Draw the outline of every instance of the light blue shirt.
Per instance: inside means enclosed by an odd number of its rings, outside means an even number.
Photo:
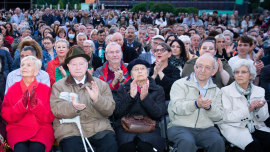
[[[22,77],[20,73],[20,69],[21,68],[17,69],[9,73],[7,79],[6,83],[5,94],[7,93],[8,88],[14,84],[15,83],[21,81]],[[37,81],[47,85],[50,87],[50,79],[48,73],[42,70],[40,70],[36,77],[36,79]]]
[[[199,84],[199,83],[196,78],[195,74],[195,72],[193,76],[194,82],[196,82],[197,83],[200,93],[202,96],[203,97],[205,97],[209,84],[209,78],[206,84],[202,89]]]
[[[150,51],[151,57],[151,64],[153,64],[156,60],[155,56],[152,52],[152,48]]]
[[[187,18],[184,18],[183,23],[184,24],[188,24],[186,25],[191,26],[193,23],[194,25],[194,18],[191,18],[191,20],[188,20],[188,16]]]
[[[17,14],[14,14],[11,19],[12,24],[13,23],[16,23],[17,25],[18,26],[24,18],[22,12],[18,17]]]

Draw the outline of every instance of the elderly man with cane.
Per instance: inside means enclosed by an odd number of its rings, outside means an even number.
[[[60,80],[53,85],[51,97],[51,109],[55,117],[53,124],[55,132],[55,137],[60,144],[64,152],[78,152],[87,151],[86,145],[84,139],[80,139],[85,137],[86,141],[91,149],[90,142],[94,148],[95,147],[97,152],[117,152],[118,148],[115,138],[115,134],[110,124],[108,117],[112,115],[115,108],[115,103],[110,88],[106,82],[93,77],[87,70],[88,66],[89,56],[85,54],[81,47],[76,46],[70,49],[69,53],[65,60],[70,72],[69,76]],[[73,122],[68,123],[64,120],[74,120]],[[78,117],[80,117],[80,121],[78,121]]]

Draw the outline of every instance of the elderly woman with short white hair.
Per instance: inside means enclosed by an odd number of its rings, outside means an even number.
[[[222,88],[222,102],[224,109],[224,114],[222,123],[218,125],[222,134],[228,141],[246,152],[264,152],[269,151],[270,147],[270,128],[267,127],[264,122],[269,116],[268,107],[264,97],[265,91],[263,88],[253,85],[252,80],[254,80],[256,76],[256,69],[252,61],[244,59],[240,59],[232,66],[235,82],[234,82],[228,86]]]
[[[188,59],[197,58],[198,58],[198,56],[190,53],[190,47],[191,41],[189,37],[185,35],[181,35],[180,37],[177,37],[184,43],[185,47],[186,54]]]
[[[90,39],[94,42],[96,42],[98,38],[98,33],[97,35],[98,31],[97,29],[93,29],[90,34]]]
[[[93,53],[95,49],[95,45],[94,45],[93,41],[89,40],[85,40],[83,43],[83,49],[86,55],[87,54],[90,58],[90,62],[89,60],[90,66],[91,64],[94,70],[95,70],[100,67],[102,66],[102,60],[101,58],[97,56]]]
[[[49,152],[55,140],[54,135],[54,131],[52,125],[54,119],[54,115],[51,111],[50,102],[50,96],[51,92],[50,87],[45,84],[41,83],[36,80],[36,77],[40,70],[42,64],[40,60],[33,56],[27,56],[22,59],[21,64],[20,73],[22,77],[21,81],[15,83],[10,87],[9,87],[4,99],[2,107],[1,115],[7,124],[6,128],[7,132],[7,141],[10,147],[16,152]]]

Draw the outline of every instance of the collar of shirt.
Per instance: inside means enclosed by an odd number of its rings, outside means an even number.
[[[80,83],[84,84],[85,83],[86,75],[84,75],[83,79],[80,81],[79,81],[74,78],[72,79],[74,79],[76,84],[80,84]]]
[[[134,42],[134,40],[130,43],[127,41],[128,46],[132,47]]]
[[[198,86],[200,93],[200,95],[201,93],[203,97],[204,97],[208,88],[209,84],[209,78],[206,84],[203,88],[201,88],[199,83],[196,78],[195,73],[193,75],[194,82],[196,82]]]

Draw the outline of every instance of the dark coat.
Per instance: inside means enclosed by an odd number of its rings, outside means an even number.
[[[5,88],[7,76],[4,72],[4,68],[3,68],[5,65],[4,60],[4,56],[0,55],[0,61],[1,59],[0,64],[2,68],[0,70],[0,87],[1,85],[0,90],[0,99],[3,100],[5,93]]]
[[[122,44],[124,45],[123,54],[123,61],[126,63],[128,63],[137,58],[139,57],[137,56],[139,56],[137,52],[134,48],[130,47],[126,46],[128,45]]]
[[[4,41],[4,47],[7,47],[8,48],[10,53],[13,58],[14,56],[14,52],[11,45],[9,41],[5,40]]]
[[[169,62],[167,67],[163,69],[164,76],[162,80],[161,81],[158,75],[155,80],[156,84],[162,86],[165,92],[165,100],[170,100],[170,91],[173,84],[176,80],[180,79],[180,70],[174,66],[170,63]],[[154,72],[155,63],[153,65],[152,63],[150,70],[150,74],[148,75],[152,76]]]
[[[94,54],[92,54],[91,61],[92,66],[94,69],[94,71],[98,68],[102,66],[103,65],[102,62],[101,58],[97,56]]]
[[[133,47],[136,51],[137,47],[138,49],[137,53],[140,54],[141,54],[142,50],[142,44],[139,42],[135,40],[134,39],[133,45],[132,49]],[[124,45],[127,45],[127,39],[124,39]]]
[[[153,20],[151,16],[148,17],[148,19],[145,15],[141,20],[141,22],[142,22],[146,24],[153,24]]]
[[[0,50],[0,55],[4,56],[4,62],[5,66],[3,68],[5,74],[8,75],[10,71],[11,72],[12,71],[11,67],[13,60],[9,52],[5,50],[1,49]]]
[[[270,99],[269,88],[270,90],[270,75],[269,77],[270,73],[270,65],[266,65],[268,66],[264,66],[261,70],[260,77],[260,86],[265,89],[265,99],[268,100]]]
[[[42,20],[46,22],[45,23],[49,26],[52,26],[50,25],[54,23],[54,17],[50,14],[48,17],[45,13],[42,17]]]
[[[160,135],[160,129],[158,125],[158,121],[164,116],[166,112],[166,108],[163,88],[157,85],[154,80],[150,77],[148,77],[150,86],[149,84],[148,95],[141,101],[139,91],[134,98],[130,97],[129,93],[130,87],[130,83],[134,80],[132,79],[125,83],[126,84],[121,85],[117,92],[117,94],[115,98],[116,106],[114,111],[114,115],[116,119],[116,127],[115,125],[116,136],[119,147],[124,144],[133,141],[136,136],[142,141],[147,142],[151,144],[160,152],[164,151],[165,144],[164,140]],[[156,120],[157,124],[155,130],[151,132],[147,133],[139,133],[141,134],[133,133],[126,133],[121,124],[121,118],[128,115],[129,117],[141,115],[150,117],[152,120]]]
[[[260,59],[264,64],[264,66],[266,66],[270,64],[270,55],[266,55],[268,56],[265,56]]]
[[[96,18],[94,18],[93,21],[93,25],[96,26],[100,24],[101,23],[102,23],[104,27],[105,23],[102,17],[98,22]]]

